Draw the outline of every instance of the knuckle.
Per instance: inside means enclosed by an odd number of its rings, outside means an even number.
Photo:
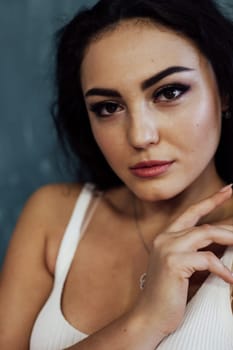
[[[173,253],[169,253],[165,255],[164,260],[164,264],[168,270],[176,270],[177,260],[177,255]]]
[[[212,243],[215,238],[216,234],[216,232],[213,226],[208,224],[205,224],[201,226],[200,234],[202,239],[204,239],[206,246]]]
[[[206,233],[210,233],[213,232],[213,227],[211,225],[207,224],[203,224],[202,226],[202,230]]]
[[[160,248],[164,243],[165,239],[164,238],[164,234],[159,234],[154,238],[153,243],[153,247],[156,249]]]
[[[209,265],[214,263],[216,259],[216,257],[212,252],[208,251],[206,252],[205,253],[205,257],[208,264]]]

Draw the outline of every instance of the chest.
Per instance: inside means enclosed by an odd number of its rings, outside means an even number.
[[[131,236],[133,233],[130,226],[126,228],[127,235],[123,235],[108,234],[108,232],[104,232],[105,237],[101,240],[102,232],[97,233],[90,227],[83,238],[80,242],[74,257],[64,285],[61,305],[63,313],[66,319],[76,328],[87,334],[93,333],[124,313],[132,307],[140,293],[139,283],[140,275],[146,270],[148,257],[138,242],[134,243]],[[95,233],[99,238],[94,237]],[[117,231],[121,229],[118,226]]]
[[[86,334],[90,334],[103,327],[129,310],[134,304],[140,293],[139,282],[140,276],[147,270],[148,256],[141,244],[140,240],[135,239],[135,228],[132,222],[122,222],[110,225],[111,231],[106,230],[106,225],[102,224],[101,219],[96,218],[90,224],[77,248],[68,273],[66,277],[61,300],[61,307],[63,314],[66,319],[72,326]],[[195,294],[207,277],[208,273],[197,274],[191,279],[188,296],[189,301]]]
[[[107,242],[101,242],[93,244],[91,238],[87,235],[85,240],[80,243],[74,258],[64,286],[61,307],[66,320],[76,328],[87,334],[90,334],[105,326],[129,310],[134,304],[140,293],[139,280],[142,273],[146,271],[147,261],[147,256],[136,246],[134,254],[130,249],[126,249],[123,241],[121,246],[114,245],[115,241]],[[188,301],[194,296],[202,284],[208,276],[208,272],[194,274],[190,281],[188,296]]]

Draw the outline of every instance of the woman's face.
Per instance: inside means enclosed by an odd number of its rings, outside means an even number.
[[[180,36],[166,28],[147,23],[140,23],[132,20],[121,23],[116,29],[105,33],[91,43],[86,52],[81,69],[81,80],[92,131],[99,146],[106,159],[119,178],[140,198],[145,200],[166,199],[173,197],[194,183],[202,184],[217,178],[213,158],[219,142],[221,126],[221,114],[222,108],[214,73],[210,64],[189,39]]]

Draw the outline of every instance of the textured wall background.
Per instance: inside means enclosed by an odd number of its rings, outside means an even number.
[[[93,4],[97,1],[73,0],[0,0],[0,266],[12,231],[20,211],[28,196],[37,188],[45,183],[69,180],[69,175],[58,165],[59,161],[58,150],[55,140],[55,134],[49,112],[52,94],[52,86],[51,82],[53,57],[52,42],[53,34],[80,6]],[[220,0],[228,15],[233,15],[233,0]]]
[[[54,52],[52,48],[54,32],[83,5],[93,5],[96,1],[76,0],[0,0],[0,266],[12,231],[23,205],[30,194],[37,188],[45,183],[68,180],[70,176],[57,165],[60,161],[57,155],[59,153],[55,140],[55,133],[49,111],[52,95],[52,64]]]

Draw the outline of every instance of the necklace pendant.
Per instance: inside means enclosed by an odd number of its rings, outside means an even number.
[[[140,277],[139,281],[140,285],[140,289],[143,290],[146,282],[147,274],[148,273],[143,273]]]

